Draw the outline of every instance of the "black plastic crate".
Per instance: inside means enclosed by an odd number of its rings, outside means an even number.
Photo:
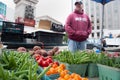
[[[4,42],[23,42],[24,38],[23,34],[19,34],[9,33],[2,33],[1,37],[1,41]]]
[[[35,35],[32,33],[26,33],[25,35],[24,33],[24,38],[27,38],[36,39]]]
[[[40,31],[38,31],[34,34],[36,34],[37,41],[45,43],[49,43],[54,44],[52,43],[57,44],[62,44],[64,34],[58,33],[53,33]]]
[[[10,33],[14,33],[23,34],[24,28],[24,24],[19,23],[9,22],[3,21],[2,28],[2,33],[6,33],[6,32]]]
[[[0,22],[0,33],[2,30],[2,26],[3,22],[1,20]]]

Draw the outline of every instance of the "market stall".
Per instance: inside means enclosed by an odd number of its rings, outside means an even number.
[[[65,34],[66,33],[49,30],[41,29],[36,29],[34,28],[33,30],[33,27],[24,26],[24,24],[20,23],[9,22],[3,21],[1,36],[1,40],[4,45],[8,45],[7,49],[8,48],[17,48],[21,46],[28,47],[26,48],[31,48],[36,45],[39,46],[43,46],[47,47],[46,46],[48,47],[53,46],[51,47],[56,46],[60,46],[65,45],[61,42],[63,42],[63,37]]]

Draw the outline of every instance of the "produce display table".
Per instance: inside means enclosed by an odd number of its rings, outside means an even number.
[[[4,45],[8,45],[7,46],[8,49],[12,49],[17,48],[22,46],[28,48],[34,48],[32,47],[36,45],[37,46],[42,46],[42,44],[34,43],[30,43],[18,42],[3,42]]]
[[[32,43],[18,42],[3,42],[4,45],[8,45],[7,46],[8,49],[12,49],[20,47],[23,47],[21,46],[28,48],[33,48],[35,46],[43,46],[41,43]],[[57,45],[58,46],[66,46],[68,44],[56,44],[52,43],[54,44],[50,43],[46,43],[48,44],[44,44],[44,47],[46,49],[51,49],[55,46]]]
[[[9,46],[6,48],[17,48],[22,46],[23,47],[29,48],[33,48],[33,46],[43,46],[43,44],[45,48],[53,48],[55,46],[66,46],[66,44],[62,44],[63,40],[63,35],[64,37],[65,33],[59,32],[57,32],[49,30],[37,29],[39,30],[34,30],[30,33],[28,33],[24,34],[22,38],[23,38],[23,41],[22,42],[18,41],[3,41],[3,44]]]

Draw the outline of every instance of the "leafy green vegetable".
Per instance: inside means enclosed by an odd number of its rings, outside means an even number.
[[[54,55],[54,59],[55,59],[61,62],[72,64],[79,64],[86,63],[90,62],[90,60],[86,52],[84,51],[78,51],[74,53],[72,53],[69,51],[64,51],[59,54],[55,56]]]
[[[0,80],[40,80],[41,77],[44,76],[46,71],[42,72],[43,71],[39,71],[40,69],[38,65],[34,59],[34,57],[33,59],[30,55],[30,53],[21,53],[14,51],[4,51],[0,57]],[[38,71],[41,72],[43,73],[38,73]]]

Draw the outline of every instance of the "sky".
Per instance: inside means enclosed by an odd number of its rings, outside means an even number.
[[[36,17],[47,15],[63,23],[64,24],[67,17],[71,12],[72,8],[71,10],[71,0],[39,0],[38,4],[36,6]],[[15,8],[15,5],[13,1],[14,0],[0,0],[2,2],[6,4],[8,8],[7,18],[8,16],[10,20],[11,19],[14,17]]]
[[[36,16],[47,15],[48,15],[54,18],[63,23],[64,23],[66,18],[71,11],[71,0],[40,0],[38,4],[37,3],[37,7]]]

